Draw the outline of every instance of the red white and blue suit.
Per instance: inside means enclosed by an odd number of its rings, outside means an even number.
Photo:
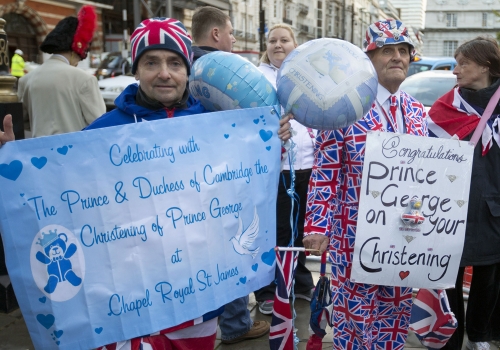
[[[334,326],[333,348],[338,350],[355,349],[403,349],[407,335],[411,309],[411,288],[406,288],[355,283],[350,280],[351,264],[356,232],[358,209],[367,134],[369,130],[393,131],[391,124],[384,120],[389,112],[389,108],[380,97],[383,91],[388,94],[387,90],[380,85],[377,98],[369,112],[357,123],[342,129],[321,131],[316,139],[315,160],[309,185],[307,211],[304,235],[319,234],[326,235],[330,237],[329,256],[332,266],[332,274],[331,283],[334,308],[332,319]],[[424,136],[428,135],[426,113],[423,105],[404,92],[398,91],[395,95],[398,99],[398,119],[406,125],[397,129],[410,134]]]

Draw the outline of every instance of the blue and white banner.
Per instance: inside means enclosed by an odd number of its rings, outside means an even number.
[[[275,215],[281,144],[277,136],[278,118],[273,107],[258,108],[212,113],[148,122],[7,143],[0,151],[0,224],[10,278],[35,347],[41,349],[87,349],[155,332],[196,318],[269,283],[274,277]]]

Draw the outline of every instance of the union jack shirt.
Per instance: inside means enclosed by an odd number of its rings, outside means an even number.
[[[385,116],[378,114],[375,102],[369,112],[358,122],[345,128],[336,130],[324,130],[319,133],[316,139],[315,150],[315,159],[309,184],[304,235],[319,234],[330,236],[330,258],[332,263],[345,266],[350,266],[354,245],[360,192],[367,132],[376,130],[385,131],[381,119]],[[423,105],[405,92],[400,91],[400,104],[406,128],[406,133],[421,136],[428,136],[427,121],[427,114]]]

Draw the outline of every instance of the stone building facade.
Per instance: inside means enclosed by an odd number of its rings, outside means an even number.
[[[489,36],[496,38],[497,32],[500,32],[500,18],[495,15],[494,11],[500,11],[500,2],[496,0],[427,0],[426,17],[426,22],[424,32],[425,45],[423,51],[423,55],[428,56],[453,56],[456,48],[464,42],[479,36]]]

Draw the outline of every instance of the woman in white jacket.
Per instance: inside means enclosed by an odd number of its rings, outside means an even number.
[[[300,201],[294,205],[294,219],[298,212],[298,220],[297,224],[298,236],[293,246],[303,246],[302,242],[308,185],[314,158],[313,151],[316,131],[306,127],[291,119],[290,121],[293,131],[293,141],[297,146],[292,150],[296,151],[294,166],[295,174],[295,189]],[[292,28],[286,24],[277,24],[270,28],[266,45],[266,51],[262,57],[259,68],[276,89],[277,73],[282,63],[290,52],[295,48],[297,44]],[[291,200],[286,191],[290,186],[290,171],[289,156],[285,160],[280,177],[277,204],[277,246],[285,246],[289,244],[292,234],[290,223],[291,205]],[[306,255],[302,252],[299,256],[295,279],[295,297],[310,301],[314,285],[311,273],[305,266]],[[275,290],[276,285],[273,283],[254,292],[261,313],[266,314],[272,313]]]

